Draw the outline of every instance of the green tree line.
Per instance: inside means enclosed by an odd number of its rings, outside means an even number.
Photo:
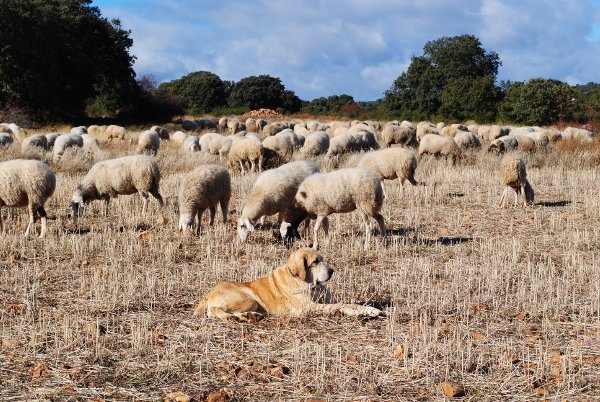
[[[319,115],[419,120],[423,119],[514,123],[542,125],[558,121],[600,121],[600,84],[572,85],[554,79],[534,78],[527,81],[496,81],[501,61],[497,53],[484,49],[478,38],[470,34],[439,38],[426,43],[421,54],[412,57],[409,67],[396,78],[380,100],[360,103],[347,93],[303,101],[278,78],[267,75],[249,76],[235,82],[223,80],[216,74],[206,71],[193,72],[177,79],[159,84],[150,76],[137,78],[133,69],[135,58],[130,52],[133,42],[130,31],[123,30],[119,20],[106,20],[90,0],[0,0],[0,20],[3,24],[0,39],[0,112],[12,109],[24,110],[37,121],[90,117],[114,117],[144,120],[167,119],[177,114],[239,113],[258,108],[271,108],[286,114],[300,112]]]

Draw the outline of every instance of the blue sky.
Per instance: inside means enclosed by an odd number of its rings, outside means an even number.
[[[420,55],[426,42],[444,36],[472,34],[478,37],[487,51],[497,51],[503,63],[499,71],[499,80],[526,80],[534,77],[553,78],[574,84],[600,81],[600,0],[353,0],[94,0],[93,5],[98,6],[105,17],[120,19],[124,28],[131,30],[134,43],[132,53],[137,56],[135,70],[138,75],[151,74],[160,82],[178,78],[190,72],[204,70],[214,72],[223,79],[235,81],[251,75],[268,74],[280,78],[286,87],[306,101],[323,96],[349,94],[357,100],[373,100],[378,98],[409,65],[411,56]]]

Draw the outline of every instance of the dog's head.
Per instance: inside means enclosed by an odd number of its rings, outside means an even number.
[[[308,248],[302,248],[293,252],[288,259],[287,266],[289,273],[293,276],[315,287],[326,281],[330,280],[333,274],[333,269],[323,262],[323,257],[312,249]]]

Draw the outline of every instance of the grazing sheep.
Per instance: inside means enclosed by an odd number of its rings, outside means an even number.
[[[175,131],[177,132],[173,133],[172,140],[177,143],[182,144],[184,143],[186,138],[187,138],[187,134],[181,131]]]
[[[196,120],[197,129],[198,131],[211,130],[217,130],[218,128],[217,124],[212,120],[208,118],[204,118],[202,119]]]
[[[324,131],[316,131],[306,137],[305,142],[302,148],[301,147],[301,152],[304,157],[315,157],[327,153],[330,145],[330,138],[328,134]]]
[[[98,162],[93,165],[89,171],[74,191],[71,202],[71,207],[73,211],[73,219],[76,223],[80,207],[94,200],[103,200],[105,204],[105,215],[108,215],[109,204],[110,198],[115,198],[119,195],[129,195],[138,192],[143,200],[142,214],[145,214],[148,203],[149,193],[157,199],[162,208],[163,200],[159,192],[160,174],[159,167],[152,157],[145,155],[134,155]]]
[[[438,129],[430,123],[428,122],[421,122],[417,127],[416,135],[417,139],[417,141],[421,142],[421,141],[426,135],[431,134],[438,135],[440,134]]]
[[[100,149],[100,145],[98,140],[96,138],[89,134],[82,134],[81,137],[83,141],[82,149],[84,150],[86,156],[90,157],[95,155]]]
[[[198,127],[198,125],[196,122],[189,120],[183,120],[181,123],[182,129],[186,131],[197,131]]]
[[[39,156],[47,150],[47,139],[45,135],[40,134],[36,134],[25,138],[21,144],[21,154],[26,157],[32,157]]]
[[[87,128],[88,135],[89,134],[90,134],[98,138],[102,138],[106,135],[106,131],[108,127],[109,126],[104,125],[100,126],[96,125],[92,125]]]
[[[534,192],[527,179],[526,166],[525,162],[521,156],[511,153],[506,155],[501,159],[500,170],[500,180],[501,184],[504,188],[500,202],[500,207],[503,207],[509,189],[513,190],[515,194],[515,205],[517,205],[519,193],[523,195],[523,206],[532,205],[534,201]]]
[[[5,132],[0,132],[0,147],[4,147],[10,145],[13,141],[13,139],[11,133]]]
[[[258,171],[261,172],[265,159],[265,150],[261,142],[253,138],[249,137],[250,138],[243,138],[237,141],[232,141],[228,155],[229,166],[232,168],[238,164],[241,168],[242,175],[245,173],[244,165],[247,161],[251,165],[250,170],[254,171],[257,164],[258,166]]]
[[[62,157],[66,149],[74,147],[82,148],[83,144],[83,139],[80,135],[72,134],[62,134],[56,138],[54,145],[54,156],[53,158],[54,162],[58,162]]]
[[[179,220],[179,231],[193,230],[196,225],[196,215],[197,221],[196,233],[201,235],[201,228],[202,216],[205,210],[209,208],[210,216],[210,225],[213,226],[217,204],[220,204],[224,224],[227,223],[228,215],[228,207],[231,195],[231,181],[229,172],[223,166],[207,164],[209,165],[201,165],[183,177],[179,186],[178,198],[180,219]]]
[[[29,210],[29,222],[24,236],[28,236],[34,225],[36,217],[39,217],[41,221],[41,228],[40,239],[46,235],[46,213],[44,206],[46,200],[52,196],[56,187],[56,179],[55,175],[48,165],[38,161],[17,159],[0,163],[0,208],[4,206],[11,207],[23,207],[27,206]],[[0,214],[0,231],[4,231],[3,221]]]
[[[310,135],[311,131],[310,131],[305,127],[299,124],[296,124],[293,129],[293,131],[297,136],[305,138],[309,135]]]
[[[88,132],[86,127],[84,126],[80,126],[76,127],[73,127],[70,131],[71,134],[81,135],[83,134],[87,134]]]
[[[583,129],[571,127],[568,127],[563,130],[562,134],[562,139],[568,140],[575,139],[587,142],[593,142],[593,132]]]
[[[226,136],[216,133],[206,133],[200,137],[199,142],[201,152],[208,153],[214,155],[219,155],[219,159],[221,160],[226,157],[229,153],[230,147],[234,140],[240,139],[245,137],[237,137],[237,138]]]
[[[136,149],[136,153],[140,154],[144,153],[152,155],[156,155],[159,149],[160,145],[160,139],[159,135],[156,131],[152,130],[144,130],[140,135],[138,139],[138,143]]]
[[[247,118],[245,122],[246,130],[252,132],[258,132],[258,129],[256,123],[256,119],[250,117],[248,118]]]
[[[275,135],[267,137],[263,140],[262,145],[264,147],[268,161],[272,165],[278,165],[289,162],[292,159],[294,150],[294,144],[289,136],[280,136],[281,132]]]
[[[516,138],[512,136],[503,136],[492,141],[488,148],[488,152],[496,153],[498,155],[504,154],[505,152],[509,152],[517,149],[518,144]]]
[[[201,148],[199,142],[199,138],[196,136],[188,136],[184,142],[183,145],[183,149],[185,153],[191,154],[197,152],[199,152]]]
[[[545,148],[549,145],[550,141],[549,137],[546,133],[545,131],[535,131],[527,133],[524,135],[528,137],[535,141],[536,148],[540,148],[541,149]]]
[[[268,123],[265,119],[259,118],[260,119],[256,119],[256,130],[254,130],[258,133],[261,133],[263,129]],[[248,130],[251,131],[253,130]]]
[[[285,122],[273,122],[266,125],[262,128],[262,134],[266,137],[274,135],[283,130],[287,128],[289,128],[289,124]]]
[[[53,132],[45,134],[47,141],[47,149],[50,150],[53,148],[56,140],[61,134],[57,132]]]
[[[388,124],[384,128],[381,134],[383,146],[386,147],[391,147],[392,144],[399,144],[405,146],[414,146],[418,145],[416,138],[416,129],[410,127]]]
[[[418,153],[420,157],[424,154],[429,154],[439,156],[450,157],[455,164],[457,158],[462,158],[462,154],[455,141],[451,138],[435,134],[427,134],[421,139],[418,150]]]
[[[350,133],[346,132],[346,133],[334,136],[330,141],[329,148],[327,152],[327,157],[331,157],[338,156],[345,153],[352,152],[356,147],[356,138]]]
[[[316,162],[303,160],[288,163],[278,168],[266,171],[258,176],[244,204],[241,215],[238,221],[237,231],[242,242],[245,242],[252,231],[254,231],[258,219],[278,213],[278,223],[281,223],[286,210],[292,206],[294,202],[294,197],[301,182],[306,178],[315,173],[320,172]]]
[[[245,124],[236,119],[229,119],[227,122],[227,129],[230,135],[231,134],[235,134],[246,130]]]
[[[496,125],[490,126],[480,126],[478,130],[478,135],[481,140],[490,142],[500,138],[508,135],[510,130],[508,127],[503,127]]]
[[[473,133],[469,131],[458,131],[453,138],[459,149],[462,151],[469,149],[481,149],[481,143],[478,137]]]
[[[169,131],[165,128],[164,127],[155,125],[150,128],[150,130],[152,130],[158,133],[160,139],[163,140],[168,140],[170,139],[169,135]]]
[[[389,180],[400,179],[402,189],[405,181],[407,180],[414,186],[418,185],[414,178],[414,173],[417,167],[417,158],[414,152],[406,148],[394,147],[369,152],[364,155],[356,166],[373,170],[380,177],[384,198],[386,195],[384,184],[384,180]]]
[[[386,234],[383,216],[379,213],[382,207],[384,197],[379,176],[370,169],[360,168],[345,168],[326,173],[316,173],[306,178],[300,185],[295,197],[297,206],[303,208],[306,216],[312,219],[316,218],[313,247],[316,251],[319,247],[318,232],[322,225],[326,237],[328,233],[328,216],[334,213],[342,213],[351,212],[357,209],[361,212],[365,226],[365,248],[370,242],[370,230],[369,217],[373,218],[378,222],[381,234],[384,238]],[[289,236],[289,226],[286,219],[281,226],[282,236]]]
[[[25,134],[21,128],[17,125],[13,123],[0,123],[0,127],[2,127],[5,133],[6,132],[11,133],[14,138],[17,142],[21,142]]]
[[[131,136],[125,128],[121,126],[114,125],[110,125],[106,128],[105,133],[107,137],[108,138],[106,139],[110,141],[114,139],[127,140],[131,143],[133,143],[133,140]]]
[[[228,120],[230,120],[226,117],[221,117],[218,122],[218,128],[220,132],[227,132],[228,128]]]

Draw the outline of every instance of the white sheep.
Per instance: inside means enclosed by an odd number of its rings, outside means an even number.
[[[409,127],[391,124],[387,124],[384,128],[381,134],[382,142],[384,147],[391,147],[392,144],[399,144],[405,146],[413,146],[417,145],[416,136],[416,129]]]
[[[25,134],[21,128],[17,125],[14,123],[0,123],[0,126],[9,131],[4,131],[11,133],[14,138],[17,142],[21,142]]]
[[[263,129],[268,123],[265,119],[259,118],[260,119],[256,119],[256,130],[254,130],[258,133],[261,133]]]
[[[85,153],[86,156],[91,157],[97,154],[100,149],[100,145],[98,139],[93,136],[89,134],[81,134],[81,139],[82,137],[83,143],[82,148]]]
[[[246,162],[250,162],[250,171],[254,171],[257,164],[258,166],[258,171],[262,173],[262,169],[265,159],[265,150],[261,142],[254,138],[248,137],[250,138],[243,138],[236,141],[232,141],[228,155],[228,161],[231,168],[240,164],[242,174],[245,174],[244,165]]]
[[[40,238],[44,237],[46,233],[46,213],[44,206],[46,200],[52,196],[56,187],[56,179],[55,175],[48,165],[38,161],[17,159],[0,163],[0,208],[4,206],[11,207],[23,207],[27,206],[29,211],[29,222],[24,236],[28,236],[33,227],[36,217],[39,217],[41,221],[41,229]],[[0,231],[4,231],[3,221],[0,214]]]
[[[380,178],[384,197],[386,196],[384,180],[393,180],[397,178],[400,180],[402,189],[406,180],[407,180],[414,186],[418,185],[414,178],[414,174],[417,167],[417,158],[414,152],[406,148],[394,147],[369,152],[364,155],[356,166],[373,170]]]
[[[95,163],[74,191],[71,202],[71,207],[73,211],[73,220],[76,222],[80,207],[94,200],[103,200],[105,204],[105,215],[108,215],[110,198],[116,198],[120,195],[130,195],[138,192],[143,200],[142,214],[145,214],[148,203],[149,193],[157,199],[162,208],[163,200],[159,192],[160,172],[158,165],[152,157],[145,155],[132,155]]]
[[[199,142],[199,138],[196,136],[188,136],[184,142],[182,147],[184,152],[190,154],[200,151],[201,147]]]
[[[491,142],[487,152],[494,152],[499,155],[504,153],[513,151],[517,150],[523,152],[534,152],[536,149],[536,142],[531,138],[527,136],[521,135],[511,135],[507,136],[504,136],[496,139]]]
[[[262,134],[266,137],[274,135],[283,130],[287,128],[289,128],[289,123],[283,122],[273,122],[266,125],[262,128]]]
[[[152,155],[156,155],[159,149],[160,145],[160,136],[156,131],[152,130],[144,130],[138,138],[138,143],[136,149],[136,153],[140,154],[144,153]]]
[[[342,154],[352,152],[356,147],[356,138],[350,133],[347,132],[343,134],[337,135],[330,139],[329,147],[327,153],[327,157],[332,157],[342,155]]]
[[[24,139],[21,144],[21,154],[26,157],[34,157],[39,156],[44,153],[48,149],[47,139],[45,135],[39,134],[34,134]]]
[[[113,125],[109,125],[105,130],[105,134],[108,140],[110,141],[114,139],[127,140],[131,143],[133,143],[133,139],[127,130],[127,129],[121,126]]]
[[[334,213],[345,213],[357,210],[361,212],[365,227],[365,248],[370,242],[370,228],[369,217],[374,218],[379,225],[381,235],[385,238],[386,234],[384,219],[380,212],[384,198],[379,176],[370,169],[360,168],[344,168],[327,173],[317,173],[307,177],[300,185],[295,197],[296,202],[300,208],[304,209],[307,217],[315,219],[313,248],[317,250],[319,246],[318,237],[318,232],[322,225],[326,237],[328,233],[328,216]],[[284,221],[281,226],[282,236],[290,232],[285,230],[284,226],[290,226]]]
[[[583,129],[571,127],[568,127],[563,130],[562,134],[562,139],[569,140],[575,139],[587,142],[593,142],[593,134],[591,131]]]
[[[478,137],[473,133],[469,131],[457,131],[453,138],[459,149],[462,151],[469,149],[481,149],[481,143]]]
[[[327,153],[330,145],[330,138],[328,134],[324,131],[316,131],[306,137],[305,142],[302,148],[301,147],[301,152],[304,157],[315,157]]]
[[[230,134],[235,134],[246,130],[245,124],[236,119],[229,119],[227,122],[227,129]]]
[[[264,147],[266,154],[266,159],[269,161],[270,165],[278,165],[289,162],[292,159],[294,151],[294,144],[289,136],[280,136],[281,132],[275,135],[267,137],[262,141],[262,146]]]
[[[58,162],[62,157],[65,151],[69,148],[82,148],[83,144],[83,139],[80,135],[74,134],[62,134],[56,138],[54,145],[54,156],[53,158],[54,162]]]
[[[176,131],[175,133],[174,131],[172,138],[173,142],[181,144],[183,144],[186,138],[187,138],[187,134],[181,131]]]
[[[169,140],[169,133],[168,129],[164,128],[165,127],[155,125],[150,128],[150,130],[152,130],[158,133],[160,139],[163,140]]]
[[[454,163],[458,157],[458,159],[462,158],[462,154],[455,141],[451,138],[435,134],[427,134],[421,139],[418,150],[418,153],[420,157],[424,154],[429,154],[437,156],[440,155],[446,157],[450,157]]]
[[[251,117],[248,117],[245,122],[246,130],[252,132],[257,132],[258,130],[257,126],[256,125],[256,119]]]
[[[504,188],[500,202],[500,207],[503,207],[509,190],[512,189],[515,194],[515,205],[517,205],[519,193],[523,195],[523,206],[527,206],[527,204],[533,204],[534,200],[534,192],[527,179],[526,166],[525,162],[522,157],[513,153],[509,153],[502,158],[500,166],[500,180],[501,184]]]
[[[53,132],[45,134],[45,136],[47,140],[47,149],[50,150],[53,148],[56,140],[61,134],[61,133],[56,132]]]
[[[84,126],[77,126],[79,127],[75,127],[71,128],[70,133],[73,134],[79,135],[86,134],[88,133],[87,128]]]
[[[228,121],[229,119],[227,117],[223,116],[218,121],[218,127],[219,131],[223,133],[227,132],[228,128]]]
[[[233,136],[224,136],[220,134],[216,133],[205,133],[200,137],[199,142],[201,152],[208,153],[214,155],[219,155],[220,160],[227,157],[229,153],[230,148],[233,141],[238,140],[245,137]]]
[[[240,218],[238,220],[237,228],[240,239],[245,242],[252,231],[254,231],[258,219],[278,213],[278,222],[282,223],[283,217],[287,209],[293,205],[296,192],[301,182],[307,177],[320,171],[315,162],[303,160],[288,163],[283,165],[278,168],[269,170],[264,172],[258,176],[244,204]]]
[[[201,165],[192,171],[183,176],[179,186],[178,196],[179,212],[180,216],[179,223],[179,231],[193,230],[196,226],[196,233],[201,235],[201,228],[202,216],[205,210],[209,208],[210,216],[210,225],[213,225],[217,206],[219,203],[221,210],[224,224],[227,224],[228,214],[228,207],[231,195],[231,180],[229,172],[223,166],[207,164],[208,165]],[[196,224],[196,215],[197,217],[197,227]]]
[[[88,135],[89,133],[97,138],[104,138],[106,135],[106,131],[108,127],[108,126],[104,125],[100,126],[96,125],[92,125],[87,128]]]

